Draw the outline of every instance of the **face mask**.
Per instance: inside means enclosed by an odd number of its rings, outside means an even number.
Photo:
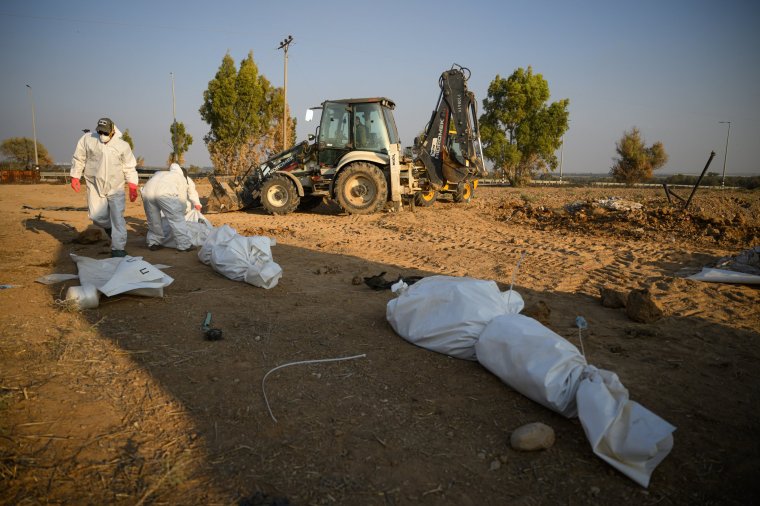
[[[99,137],[101,141],[101,142],[105,143],[109,142],[111,137],[110,135],[100,134],[99,133]]]

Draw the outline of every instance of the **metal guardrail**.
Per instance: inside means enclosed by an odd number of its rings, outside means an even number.
[[[40,177],[42,181],[49,180],[55,180],[62,179],[66,182],[70,181],[70,177],[68,172],[64,173],[60,172],[40,172]],[[141,180],[146,180],[150,178],[154,173],[142,173],[138,172],[138,178]],[[188,174],[193,179],[201,179],[206,178],[206,174]]]

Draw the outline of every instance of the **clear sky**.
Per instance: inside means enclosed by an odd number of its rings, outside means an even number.
[[[288,65],[288,101],[298,121],[298,141],[314,131],[315,123],[303,122],[305,109],[327,99],[385,95],[396,102],[396,117],[403,145],[410,145],[429,118],[439,96],[438,75],[456,63],[471,69],[470,89],[477,95],[479,112],[489,84],[497,74],[507,78],[516,68],[531,66],[548,81],[552,100],[569,98],[570,126],[562,153],[564,173],[608,172],[615,154],[615,142],[630,128],[637,125],[648,144],[661,140],[670,158],[662,173],[699,174],[713,149],[717,155],[709,170],[722,172],[728,125],[719,121],[731,121],[726,175],[760,175],[760,4],[757,0],[689,1],[684,0],[636,1],[447,0],[321,1],[282,0],[154,1],[4,0],[0,4],[0,140],[17,136],[32,137],[32,102],[36,111],[37,137],[58,163],[69,163],[82,128],[94,129],[98,117],[110,116],[122,130],[129,129],[135,143],[135,154],[144,157],[148,166],[163,166],[171,149],[169,130],[173,118],[171,72],[175,79],[176,115],[195,140],[186,156],[188,164],[210,166],[203,138],[209,129],[199,115],[203,93],[228,51],[238,65],[251,49],[260,72],[276,86],[283,85],[283,51],[276,48],[287,35],[293,36]]]

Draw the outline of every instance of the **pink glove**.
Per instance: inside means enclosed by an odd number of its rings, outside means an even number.
[[[134,202],[137,198],[137,185],[132,183],[128,183],[129,189],[129,198],[130,202]]]
[[[201,211],[202,207],[200,204],[196,204],[195,206],[194,204],[194,207],[197,211]]]
[[[71,181],[71,185],[72,189],[76,192],[79,192],[81,187],[81,184],[79,179],[72,179]]]

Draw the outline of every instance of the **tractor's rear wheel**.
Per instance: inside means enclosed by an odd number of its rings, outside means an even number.
[[[339,174],[335,187],[335,198],[342,209],[350,214],[371,214],[382,209],[386,202],[388,192],[387,183],[383,174],[379,168],[369,163],[363,162],[354,162],[347,167]]]
[[[457,185],[457,189],[453,196],[454,202],[461,203],[469,203],[472,198],[474,190],[471,182],[462,182]]]
[[[300,200],[295,184],[286,176],[276,174],[264,182],[261,189],[261,195],[260,197],[262,205],[267,212],[274,215],[285,215],[291,213],[298,207]]]
[[[428,191],[423,191],[417,192],[414,196],[414,201],[416,205],[423,207],[428,207],[432,205],[437,200],[438,196],[438,192],[435,190],[430,190]]]

